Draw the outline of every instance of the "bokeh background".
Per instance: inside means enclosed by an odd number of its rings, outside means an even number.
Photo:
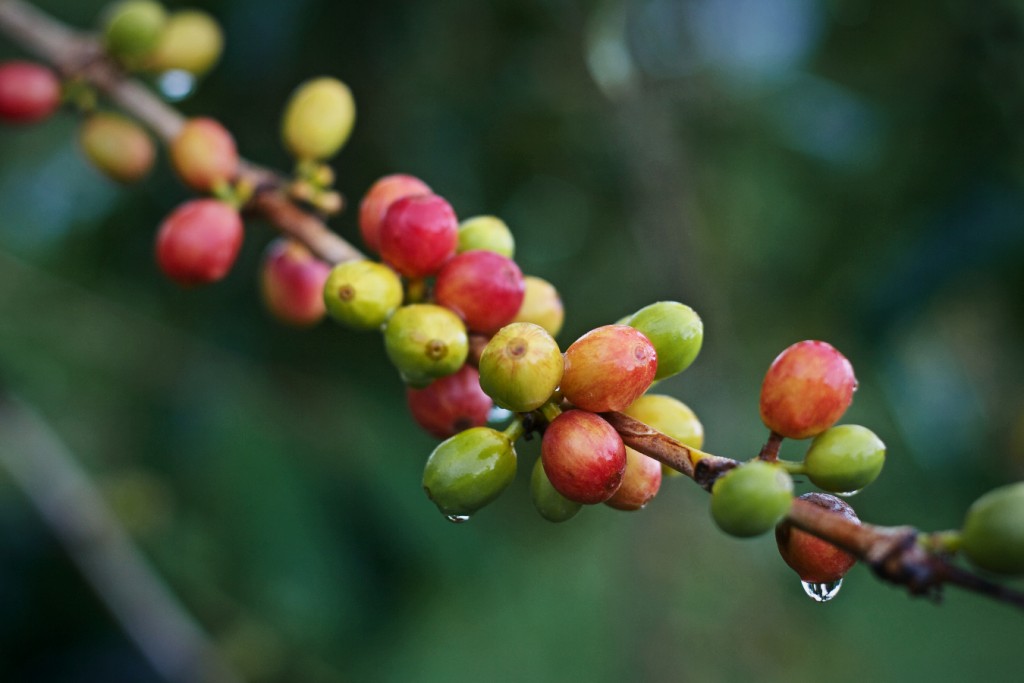
[[[287,169],[277,130],[282,103],[301,79],[326,73],[345,79],[358,99],[358,121],[351,141],[333,165],[352,205],[379,175],[399,171],[420,175],[464,216],[493,212],[511,224],[522,269],[558,284],[568,311],[562,343],[660,298],[686,301],[704,317],[706,345],[694,366],[662,387],[691,405],[705,422],[708,450],[741,459],[755,455],[766,435],[756,410],[760,380],[775,354],[801,338],[828,339],[852,360],[861,385],[845,421],[868,425],[888,443],[888,463],[880,480],[851,501],[865,520],[933,529],[954,528],[977,495],[1024,474],[1024,5],[1016,0],[530,0],[354,2],[195,1],[222,21],[229,41],[222,63],[180,107],[187,114],[213,114],[230,127],[246,157]],[[257,263],[273,229],[250,222],[241,259],[225,282],[185,291],[161,279],[151,259],[155,227],[188,194],[164,165],[138,188],[120,188],[89,168],[76,147],[72,113],[33,128],[0,128],[0,376],[5,388],[40,413],[69,447],[169,586],[248,681],[707,681],[1018,680],[1024,621],[1018,610],[953,590],[940,607],[887,586],[856,566],[836,600],[822,606],[808,599],[768,538],[734,541],[712,527],[704,493],[684,480],[670,480],[648,509],[627,515],[598,506],[563,525],[546,524],[531,508],[526,475],[539,450],[536,439],[520,447],[520,474],[509,492],[466,525],[448,524],[420,491],[421,467],[434,442],[414,426],[378,335],[356,335],[328,322],[310,331],[281,327],[263,311],[256,289]],[[158,681],[13,482],[0,471],[0,681]],[[93,0],[48,0],[37,4],[78,27],[92,26],[103,3]],[[358,243],[354,210],[332,222],[341,234]],[[0,36],[0,59],[24,54]],[[782,455],[799,459],[805,444],[786,442]]]

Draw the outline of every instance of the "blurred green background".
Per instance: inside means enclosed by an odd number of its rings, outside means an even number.
[[[222,19],[228,40],[224,60],[180,109],[218,117],[234,132],[244,156],[286,169],[277,130],[282,103],[300,80],[329,72],[350,84],[359,106],[355,135],[335,163],[340,189],[353,205],[377,177],[396,170],[420,175],[463,216],[491,212],[505,218],[517,236],[519,264],[559,286],[568,312],[562,343],[661,298],[696,307],[705,322],[705,348],[692,369],[662,385],[701,415],[712,452],[743,459],[755,455],[766,435],[756,410],[760,381],[774,355],[801,338],[828,339],[852,360],[861,385],[845,421],[868,425],[888,443],[889,459],[881,480],[851,501],[872,522],[951,529],[976,496],[1024,471],[1024,2],[956,0],[527,0],[366,2],[223,0],[193,3]],[[684,480],[669,480],[649,508],[629,515],[597,506],[562,526],[543,522],[530,505],[526,474],[538,452],[537,440],[522,445],[518,480],[502,498],[466,525],[447,524],[420,490],[421,467],[434,442],[414,426],[378,335],[356,335],[327,322],[312,330],[284,329],[263,312],[256,288],[256,265],[273,229],[251,221],[240,261],[225,282],[185,291],[161,279],[151,259],[154,231],[163,216],[189,195],[164,166],[138,188],[121,189],[87,167],[74,143],[75,118],[66,112],[35,128],[0,128],[0,379],[45,417],[82,463],[166,581],[249,681],[709,681],[1018,680],[1024,618],[1010,607],[952,590],[939,607],[877,582],[864,567],[853,568],[839,597],[823,606],[808,599],[768,538],[738,542],[712,528],[705,494]],[[0,681],[153,681],[157,680],[9,478],[0,472]],[[48,0],[37,4],[79,27],[93,26],[102,1]],[[358,243],[354,210],[332,222],[341,234]],[[0,37],[0,59],[24,55]],[[804,443],[785,443],[782,455],[799,459]]]

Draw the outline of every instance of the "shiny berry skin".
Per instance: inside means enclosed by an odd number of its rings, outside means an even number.
[[[596,414],[581,410],[570,410],[561,414],[548,424],[542,439],[541,450],[544,470],[551,484],[560,494],[573,501],[583,504],[596,504],[609,500],[620,486],[627,462],[624,443],[615,429]]]
[[[290,97],[284,113],[282,125],[282,135],[286,148],[298,159],[324,160],[335,155],[348,139],[355,121],[355,103],[348,86],[333,77],[320,77],[301,84]]]
[[[223,51],[224,40],[221,28],[217,20],[204,11],[195,9],[186,9],[174,12],[169,15],[154,50],[146,56],[144,62],[147,69],[160,72],[172,70],[182,70],[195,75],[201,75],[207,72],[217,63]]]
[[[475,427],[458,433],[439,444],[428,458],[423,475],[423,487],[428,496],[443,514],[449,516],[470,516],[496,498],[513,480],[516,472],[517,458],[512,442],[505,434],[486,427]]]
[[[778,548],[783,559],[800,577],[804,581],[810,583],[832,583],[842,578],[856,562],[856,558],[847,552],[794,526],[786,519],[775,528],[775,535]],[[801,495],[799,499],[808,501],[859,524],[859,519],[850,505],[841,499],[831,495],[816,492]]]
[[[454,313],[445,308],[431,304],[414,304],[399,308],[386,323],[384,330],[385,349],[392,363],[399,371],[406,383],[415,387],[422,388],[437,378],[452,374],[461,368],[468,354],[468,338],[464,324]]]
[[[392,269],[383,264],[370,261],[349,261],[337,265],[332,269],[324,286],[323,295],[328,313],[337,321],[356,330],[379,329],[402,304],[404,294],[400,278]]]
[[[486,425],[493,404],[491,399],[480,387],[478,370],[467,364],[455,373],[438,379],[421,389],[408,387],[406,391],[407,404],[414,419],[425,431],[440,439],[445,439],[463,430]]]
[[[154,163],[156,152],[154,143],[144,129],[129,119],[117,114],[107,113],[97,113],[89,117],[82,125],[79,132],[79,143],[90,162],[110,178],[122,183],[130,183],[138,181],[147,176]]]
[[[182,285],[206,284],[222,279],[229,271],[236,258],[243,239],[243,224],[238,211],[226,204],[215,199],[203,198],[188,201],[178,207],[164,220],[158,232],[156,243],[156,256],[158,265],[167,277]]]
[[[858,491],[874,481],[882,470],[885,459],[885,445],[870,429],[857,425],[838,425],[823,432],[814,438],[804,459],[805,472],[812,482],[823,490],[842,493]]]
[[[535,507],[539,513],[544,519],[556,523],[566,521],[576,515],[581,508],[582,504],[568,499],[558,492],[551,484],[544,470],[542,459],[538,458],[535,462],[532,470],[530,483],[531,497]]]
[[[475,250],[485,250],[497,253],[510,259],[514,257],[514,238],[506,223],[495,216],[483,215],[463,220],[459,225],[457,252],[460,253]]]
[[[435,274],[456,251],[458,222],[456,214],[446,200],[436,195],[407,196],[392,203],[380,227],[379,246],[382,259],[405,277],[418,278]]]
[[[660,380],[680,373],[692,364],[699,352],[703,342],[703,324],[699,316],[690,307],[678,302],[662,301],[646,306],[629,317],[627,324],[641,331],[651,342],[656,350],[658,358],[658,366],[655,379]]]
[[[563,375],[564,359],[556,342],[544,329],[531,323],[514,323],[506,326],[493,336],[484,349],[478,363],[481,387],[498,405],[514,412],[528,412],[539,408],[546,403],[555,391]]]
[[[61,100],[61,84],[55,73],[47,67],[36,63],[24,61],[9,61],[0,64],[0,121],[7,123],[27,124],[40,121],[49,117],[59,107]]]
[[[792,504],[793,484],[791,477],[779,466],[759,460],[740,465],[720,476],[713,485],[710,507],[712,517],[718,527],[727,534],[742,538],[760,535],[774,528],[787,514]]]
[[[704,446],[704,430],[702,424],[695,414],[685,403],[671,396],[647,393],[641,396],[623,411],[627,415],[644,423],[684,445],[699,450]],[[663,475],[673,477],[682,475],[682,473],[662,463],[661,468]]]
[[[662,467],[660,462],[626,446],[627,465],[620,486],[613,495],[604,504],[617,509],[627,511],[634,511],[642,509],[657,493],[660,487],[662,479]]]
[[[238,153],[233,137],[219,122],[209,118],[195,118],[187,121],[170,145],[169,150],[171,162],[180,179],[188,186],[200,192],[212,192],[219,185],[230,182],[237,173],[239,161]]]
[[[379,230],[385,216],[392,203],[403,197],[432,194],[431,188],[421,180],[413,176],[405,174],[393,174],[381,178],[373,184],[364,196],[359,206],[359,223],[361,235],[366,246],[375,253],[379,253]]]
[[[511,259],[491,251],[475,250],[459,254],[450,259],[439,271],[434,285],[434,298],[437,303],[454,311],[464,320],[469,330],[482,333],[492,333],[512,321],[519,309],[523,300],[525,288],[524,278],[518,266]]]
[[[995,489],[976,500],[968,509],[961,534],[961,549],[971,563],[982,569],[1005,575],[1024,575],[1024,481]]]
[[[109,7],[102,16],[104,46],[109,53],[132,63],[152,51],[158,43],[167,18],[166,12],[162,4],[153,0],[124,0]]]
[[[525,288],[523,301],[513,320],[515,322],[529,322],[541,326],[553,336],[557,336],[561,330],[564,322],[564,307],[560,297],[555,287],[545,280],[539,277],[528,275],[524,277]]]
[[[844,356],[828,343],[819,341],[802,341],[787,348],[773,361],[763,381],[760,400],[761,417],[766,426],[774,432],[787,438],[802,439],[817,435],[835,424],[848,408],[857,385],[852,366]]]
[[[261,270],[261,291],[265,305],[278,320],[291,325],[306,326],[318,323],[326,313],[323,295],[324,284],[331,270],[330,266],[316,257],[303,245],[292,240],[281,238],[271,243],[264,254]]]
[[[564,397],[577,407],[594,412],[617,411],[625,409],[649,388],[657,372],[657,357],[654,345],[639,331],[627,325],[606,325],[587,332],[565,351],[565,366],[561,386]]]

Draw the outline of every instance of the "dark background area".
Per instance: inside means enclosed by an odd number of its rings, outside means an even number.
[[[802,338],[826,339],[850,357],[861,385],[845,421],[873,428],[889,446],[886,471],[851,503],[866,521],[935,530],[956,527],[971,500],[1024,472],[1024,4],[1010,0],[691,0],[362,2],[227,0],[195,3],[221,19],[228,40],[222,62],[179,107],[188,115],[215,115],[233,131],[243,155],[283,170],[291,166],[277,134],[280,111],[290,91],[305,78],[331,73],[351,85],[359,112],[352,139],[333,164],[350,206],[385,172],[420,175],[463,216],[496,213],[512,226],[521,267],[558,285],[568,311],[562,344],[659,298],[693,305],[705,321],[705,348],[692,368],[658,388],[689,403],[705,423],[708,451],[739,458],[753,457],[766,436],[756,406],[762,374],[779,351]],[[1024,623],[1011,607],[951,590],[939,607],[877,582],[865,567],[854,567],[837,599],[823,606],[808,599],[768,538],[734,541],[712,527],[705,494],[685,480],[671,479],[645,511],[624,514],[599,506],[562,525],[548,524],[532,510],[527,475],[539,448],[536,440],[521,445],[518,480],[498,501],[464,525],[447,524],[419,489],[423,463],[435,443],[415,427],[378,334],[356,335],[327,321],[311,331],[282,328],[262,310],[255,281],[260,254],[275,233],[268,225],[250,221],[241,258],[226,281],[185,291],[160,278],[151,251],[161,218],[189,195],[164,164],[137,188],[120,188],[87,166],[74,141],[76,118],[65,112],[34,128],[0,128],[0,379],[55,427],[169,585],[250,681],[710,681],[1017,680]],[[41,682],[157,680],[12,482],[0,473],[0,680]],[[51,0],[37,4],[77,27],[92,26],[103,2]],[[342,235],[358,244],[355,210],[331,222]],[[807,444],[786,442],[782,455],[798,459]],[[24,55],[0,37],[0,59]]]

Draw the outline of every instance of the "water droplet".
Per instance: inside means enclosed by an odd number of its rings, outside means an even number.
[[[863,489],[856,489],[856,490],[844,492],[836,492],[836,495],[841,497],[848,498],[852,497],[858,494]]]
[[[456,524],[460,524],[466,522],[470,519],[469,515],[450,514],[445,517],[451,522]]]
[[[834,598],[840,590],[843,582],[843,578],[833,582],[827,583],[802,582],[803,589],[808,596],[818,602],[827,602]]]
[[[164,97],[173,102],[181,101],[187,97],[195,90],[196,84],[196,79],[192,74],[186,71],[174,69],[165,72],[158,77],[158,86]]]

